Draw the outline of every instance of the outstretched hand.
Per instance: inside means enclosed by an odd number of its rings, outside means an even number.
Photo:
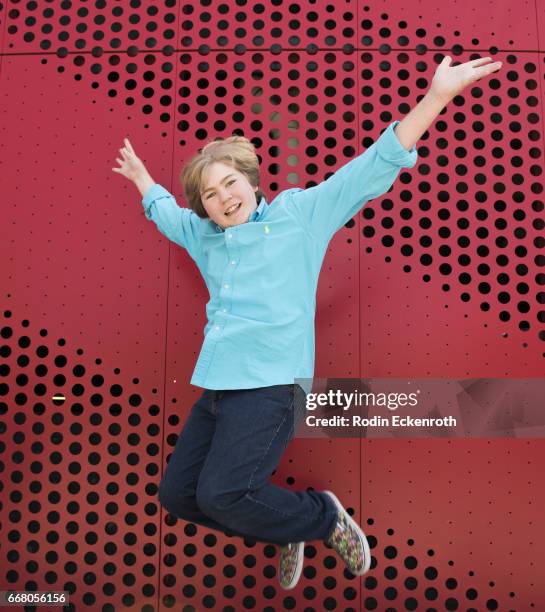
[[[434,96],[446,104],[462,91],[466,87],[481,78],[488,75],[501,68],[502,62],[498,61],[491,63],[492,59],[491,57],[480,58],[463,63],[453,67],[450,66],[452,59],[450,56],[445,56],[437,68],[431,84],[430,91]]]
[[[125,146],[119,150],[123,159],[116,158],[116,162],[120,165],[111,169],[113,171],[118,173],[135,182],[136,180],[148,173],[145,166],[141,160],[137,157],[131,144],[127,138],[124,139]]]

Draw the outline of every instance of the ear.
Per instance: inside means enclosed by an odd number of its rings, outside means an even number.
[[[254,193],[255,191],[256,193],[259,188],[259,186],[254,186],[256,187],[253,187]]]

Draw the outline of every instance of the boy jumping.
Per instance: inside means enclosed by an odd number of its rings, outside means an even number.
[[[180,177],[189,208],[180,208],[171,194],[153,180],[127,138],[112,170],[133,181],[141,194],[145,214],[168,239],[185,248],[200,270],[210,294],[204,340],[190,383],[204,389],[188,416],[159,486],[159,502],[173,515],[209,528],[280,545],[279,582],[287,590],[295,586],[302,572],[304,541],[323,540],[337,552],[351,573],[360,577],[370,568],[371,556],[365,535],[331,491],[291,491],[268,482],[295,430],[294,401],[295,379],[312,379],[314,371],[314,323],[316,291],[320,269],[331,237],[371,199],[388,192],[401,168],[411,168],[417,163],[416,143],[448,102],[466,86],[502,67],[500,62],[490,63],[489,56],[451,67],[448,55],[436,70],[429,92],[403,120],[390,123],[376,142],[321,183],[308,189],[292,188],[280,192],[269,204],[260,188],[258,159],[252,142],[240,135],[208,143],[184,166]]]

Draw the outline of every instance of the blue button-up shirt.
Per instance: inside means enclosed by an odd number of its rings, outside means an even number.
[[[149,187],[142,201],[146,217],[154,222],[161,233],[187,250],[202,274],[211,297],[206,307],[207,317],[202,348],[190,384],[210,389],[245,389],[280,384],[292,384],[296,378],[313,378],[315,349],[314,326],[316,289],[320,270],[328,244],[333,235],[370,200],[388,191],[402,167],[411,168],[417,163],[416,146],[409,151],[402,146],[393,130],[400,121],[393,121],[366,151],[344,165],[325,181],[309,189],[293,188],[282,191],[269,205],[263,197],[248,222],[224,230],[210,220],[201,218],[189,209],[179,207],[170,193],[159,184]]]

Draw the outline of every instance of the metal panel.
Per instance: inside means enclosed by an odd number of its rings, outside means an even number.
[[[343,573],[340,561],[319,542],[307,543],[304,575],[296,590],[286,594],[277,585],[275,547],[229,537],[170,518],[157,503],[157,483],[198,390],[188,383],[201,342],[207,292],[191,259],[145,219],[136,189],[110,170],[123,137],[127,135],[155,178],[185,204],[177,176],[181,166],[206,140],[237,131],[253,138],[261,155],[264,186],[269,200],[282,189],[319,180],[367,147],[390,121],[403,116],[430,84],[437,61],[445,52],[464,62],[474,52],[497,55],[505,63],[501,73],[474,86],[448,107],[418,144],[420,158],[415,169],[404,170],[389,193],[375,200],[332,240],[322,269],[317,299],[317,376],[492,376],[543,376],[542,253],[543,98],[540,89],[543,10],[534,2],[463,6],[456,2],[336,4],[161,3],[152,5],[136,1],[121,3],[5,3],[0,10],[4,35],[0,71],[3,117],[1,146],[8,223],[3,248],[2,394],[0,444],[3,501],[0,526],[5,556],[1,588],[72,590],[74,606],[206,609],[414,609],[415,604],[452,609],[541,609],[545,604],[539,571],[543,547],[534,533],[543,503],[539,471],[543,453],[540,440],[294,440],[272,480],[293,489],[332,488],[369,533],[375,559],[370,575],[359,581]],[[491,290],[484,294],[477,285],[486,278]],[[458,278],[463,270],[472,276],[467,285]],[[502,304],[499,291],[509,292],[510,302]],[[500,250],[509,261],[494,261]],[[516,306],[526,300],[528,314]]]

